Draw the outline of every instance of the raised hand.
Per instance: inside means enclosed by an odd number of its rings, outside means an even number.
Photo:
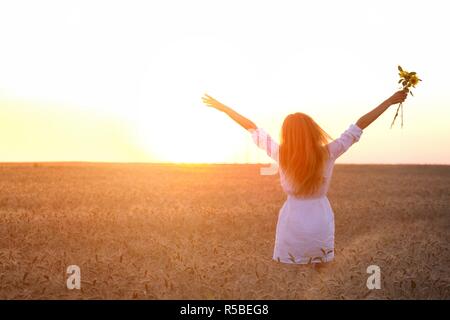
[[[216,109],[220,111],[224,111],[225,109],[225,105],[213,98],[207,94],[205,94],[202,98],[203,103],[208,106]]]
[[[204,104],[215,109],[223,112],[226,114],[237,123],[241,126],[247,130],[252,129],[256,129],[257,127],[253,122],[235,111],[231,108],[223,104],[210,96],[206,94],[202,97],[202,99]]]
[[[388,99],[389,103],[392,105],[404,102],[406,98],[409,91],[407,90],[409,89],[405,89],[398,91],[395,93],[389,98]]]

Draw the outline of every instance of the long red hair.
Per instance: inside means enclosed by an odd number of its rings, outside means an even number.
[[[287,116],[284,121],[281,132],[281,139],[279,155],[280,166],[293,189],[296,196],[310,196],[317,192],[322,184],[323,180],[323,174],[325,163],[329,155],[326,145],[331,137],[309,116],[303,113],[295,113]]]

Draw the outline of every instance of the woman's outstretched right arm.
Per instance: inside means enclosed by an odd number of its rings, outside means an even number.
[[[349,128],[338,138],[334,140],[328,144],[328,148],[332,159],[336,159],[348,150],[355,142],[359,141],[362,134],[363,130],[373,122],[392,105],[403,102],[406,98],[407,94],[407,91],[402,90],[397,92],[378,106],[371,111],[360,118],[355,124],[351,124]]]
[[[205,104],[210,107],[212,107],[218,110],[223,112],[240,125],[247,130],[252,129],[257,129],[257,126],[250,120],[220,102],[206,94],[205,95],[202,99]]]
[[[397,104],[402,102],[406,99],[408,92],[406,89],[395,92],[393,95],[371,111],[360,118],[356,123],[356,124],[360,129],[364,129],[372,123],[392,105]]]
[[[255,123],[228,107],[206,94],[203,98],[203,102],[207,105],[225,113],[232,119],[241,126],[250,132],[253,140],[257,146],[265,151],[269,157],[278,162],[278,151],[279,147],[277,143],[270,136],[266,131],[262,129],[257,127]],[[262,171],[262,175],[269,175],[274,174],[273,167],[268,171]]]

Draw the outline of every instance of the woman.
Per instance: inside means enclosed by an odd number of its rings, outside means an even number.
[[[326,195],[329,187],[335,160],[345,152],[353,144],[359,140],[363,130],[375,120],[392,105],[403,102],[407,96],[407,90],[397,92],[374,109],[360,118],[355,124],[351,124],[347,130],[338,138],[330,142],[331,138],[312,118],[303,113],[296,113],[288,115],[285,119],[281,131],[281,141],[279,146],[263,129],[257,127],[253,122],[206,94],[202,99],[206,105],[223,112],[252,134],[253,140],[261,148],[279,165],[280,184],[287,195],[287,199],[279,212],[273,258],[279,262],[301,264],[330,262],[334,257],[334,214]]]

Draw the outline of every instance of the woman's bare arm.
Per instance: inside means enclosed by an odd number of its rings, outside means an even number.
[[[206,94],[205,95],[202,99],[204,103],[208,106],[216,109],[225,113],[232,119],[240,125],[247,130],[252,129],[257,129],[257,126],[250,120],[238,113],[232,109]]]
[[[393,94],[393,95],[371,111],[360,118],[356,123],[359,128],[364,129],[372,123],[392,105],[404,102],[407,96],[408,92],[405,88],[405,90],[400,90]]]

